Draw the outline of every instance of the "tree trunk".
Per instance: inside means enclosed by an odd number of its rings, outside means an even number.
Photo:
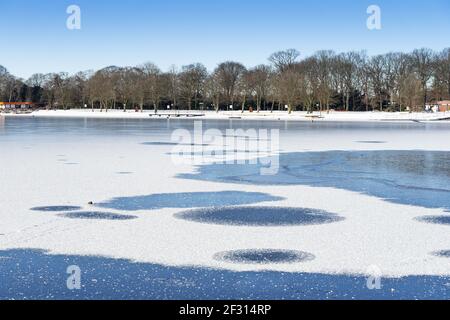
[[[423,107],[425,107],[427,103],[427,97],[428,99],[427,92],[427,88],[426,84],[423,85],[424,95],[424,103]]]
[[[215,109],[216,113],[219,113],[220,103],[219,98],[216,98],[215,101]]]
[[[292,114],[293,108],[292,104],[289,103],[288,106],[288,114]]]
[[[350,97],[349,92],[346,92],[346,101],[345,103],[346,107],[346,111],[349,111],[349,103]]]

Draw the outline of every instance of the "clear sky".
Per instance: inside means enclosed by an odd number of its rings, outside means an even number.
[[[415,48],[426,47],[439,50],[450,46],[450,0],[234,0],[22,0],[0,0],[0,40],[0,63],[15,75],[26,78],[32,74],[65,71],[72,73],[80,70],[97,69],[111,65],[123,66],[140,64],[150,60],[166,70],[172,63],[179,66],[195,62],[203,62],[210,70],[224,60],[237,60],[250,67],[267,61],[267,57],[274,51],[296,47],[305,57],[320,49],[331,49],[337,52],[366,49],[370,55],[392,51],[409,51]],[[369,31],[366,26],[368,5],[377,4],[381,9],[382,29]],[[81,30],[70,30],[66,29],[67,7],[73,3],[81,8]]]

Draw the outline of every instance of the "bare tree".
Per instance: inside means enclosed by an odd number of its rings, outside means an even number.
[[[222,88],[217,70],[215,72],[209,76],[208,77],[205,82],[205,98],[212,103],[216,112],[219,112],[220,108],[220,104],[222,97]]]
[[[420,103],[422,92],[422,83],[420,79],[413,73],[409,73],[411,74],[406,74],[401,77],[399,81],[399,85],[401,101],[402,104],[406,105],[410,112],[415,111],[419,111],[420,109],[418,106]]]
[[[133,107],[134,101],[134,96],[136,88],[139,88],[139,84],[138,79],[141,74],[141,70],[133,67],[126,67],[120,69],[118,73],[117,82],[115,88],[117,96],[119,100],[122,104],[123,111],[126,113],[127,107]]]
[[[167,87],[168,96],[174,106],[177,107],[178,105],[178,101],[180,94],[180,77],[177,68],[173,64],[170,68],[168,74],[167,72],[168,78],[168,89]]]
[[[402,53],[391,53],[386,55],[386,88],[389,93],[390,97],[390,103],[393,107],[397,104],[400,112],[403,110],[402,105],[403,98],[400,86],[401,86],[401,81],[405,79],[407,75],[411,74],[411,60],[409,55]]]
[[[384,78],[385,74],[384,73],[384,65],[385,61],[383,55],[378,55],[371,58],[367,66],[367,71],[369,75],[370,79],[371,86],[374,93],[374,99],[378,104],[380,111],[383,111],[384,95],[384,82],[385,84]]]
[[[300,52],[295,49],[288,49],[288,50],[276,52],[272,54],[269,58],[270,63],[271,62],[278,72],[282,72],[294,67],[300,55]]]
[[[330,109],[330,104],[332,101],[333,94],[332,85],[332,75],[333,63],[335,63],[335,53],[332,51],[319,51],[314,55],[314,59],[310,60],[312,69],[314,67],[317,78],[317,97],[319,104],[320,111],[322,111],[323,106],[326,106],[327,111],[331,110]]]
[[[433,51],[426,48],[417,49],[412,52],[411,56],[412,60],[412,64],[417,76],[421,83],[423,94],[423,106],[427,105],[428,99],[428,84],[433,74],[434,70],[434,63],[435,55]]]
[[[264,100],[264,104],[266,99],[268,92],[270,84],[270,80],[272,73],[270,67],[265,65],[259,65],[249,70],[248,75],[249,79],[248,79],[251,83],[250,87],[252,88],[255,95],[256,100],[257,112],[260,112],[261,110],[262,101]]]
[[[300,66],[290,66],[292,67],[281,72],[277,75],[276,86],[278,91],[280,95],[280,102],[286,105],[288,113],[291,114],[294,110],[296,106],[300,103],[302,95],[302,88],[305,88],[305,79],[300,71]]]
[[[434,82],[433,86],[435,98],[439,100],[444,99],[450,99],[450,48],[447,48],[440,52],[436,59],[435,68]]]
[[[241,108],[242,114],[245,110],[245,108],[248,98],[252,96],[256,88],[255,79],[254,75],[251,71],[245,70],[241,75],[239,78],[237,86],[238,88],[238,94],[241,98]]]
[[[302,103],[304,107],[308,112],[312,112],[314,109],[314,105],[318,98],[319,84],[319,80],[317,76],[317,67],[318,63],[315,57],[311,57],[306,59],[299,63],[298,67],[298,71],[300,75],[300,96]]]
[[[222,97],[226,100],[223,102],[233,105],[236,98],[238,81],[246,69],[241,63],[229,61],[220,64],[214,72],[216,76],[222,91]]]
[[[88,84],[89,86],[89,91],[90,99],[93,103],[98,102],[100,106],[100,110],[103,111],[104,108],[107,113],[110,103],[114,98],[115,94],[114,89],[109,72],[108,73],[108,68],[105,68],[96,72],[89,80]]]
[[[360,80],[366,80],[367,88],[369,81],[367,75],[367,70],[364,66],[364,54],[360,52],[349,52],[347,53],[342,53],[328,59],[330,61],[331,67],[329,72],[331,77],[332,89],[331,95],[336,94],[342,99],[343,106],[346,111],[350,111],[350,101],[352,101],[353,111],[355,108],[355,93],[359,88],[361,93],[364,89]],[[363,79],[365,75],[367,79]]]
[[[154,109],[155,113],[157,112],[162,94],[162,87],[160,81],[160,77],[161,71],[155,64],[151,63],[145,63],[141,68],[143,73],[143,77],[144,97],[146,97],[152,105]],[[144,102],[143,98],[140,102],[140,107],[141,113],[143,110]]]
[[[199,99],[202,93],[203,87],[208,74],[206,67],[199,63],[182,66],[182,71],[180,75],[180,89],[181,95],[187,103],[188,110],[191,110],[192,106],[192,101],[194,101],[194,109],[198,109]]]

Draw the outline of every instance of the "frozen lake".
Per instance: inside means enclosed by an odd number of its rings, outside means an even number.
[[[150,120],[11,117],[0,119],[0,299],[54,298],[73,299],[94,298],[157,299],[355,299],[450,298],[450,123],[380,122],[376,123],[210,120],[200,122],[202,130],[223,134],[224,139],[213,139],[207,134],[200,138],[195,135],[195,120]],[[69,290],[66,285],[68,266],[78,265],[82,273],[80,290]],[[276,136],[243,138],[242,133],[262,129],[276,130]],[[177,129],[192,133],[193,141],[178,143],[170,138]],[[190,150],[186,162],[177,164],[174,157],[180,150]],[[366,283],[375,274],[382,288],[370,290]],[[227,163],[229,154],[248,159],[250,163]],[[278,169],[270,174],[260,174],[267,163]],[[237,139],[229,140],[230,130],[236,130]],[[262,154],[260,149],[269,145],[271,150]]]

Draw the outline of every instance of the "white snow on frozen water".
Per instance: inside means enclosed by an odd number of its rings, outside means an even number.
[[[234,270],[272,270],[294,272],[352,274],[366,274],[371,267],[377,266],[385,276],[396,277],[411,275],[450,275],[449,259],[432,253],[450,251],[450,226],[442,224],[423,223],[417,217],[450,215],[443,209],[434,209],[394,203],[367,195],[340,189],[296,185],[286,186],[234,184],[175,178],[179,174],[196,172],[193,165],[174,166],[170,155],[173,145],[143,145],[148,141],[170,140],[171,130],[181,124],[149,121],[120,123],[120,130],[103,129],[86,131],[84,119],[62,128],[57,119],[44,124],[54,126],[54,132],[42,133],[36,124],[14,118],[14,127],[0,128],[0,235],[0,250],[23,248],[44,249],[56,254],[91,255],[130,259],[134,261],[164,264],[174,266],[201,266]],[[186,210],[178,206],[136,210],[130,214],[138,219],[126,220],[69,219],[54,212],[40,212],[29,209],[38,207],[61,206],[80,206],[83,212],[103,211],[94,204],[107,202],[111,199],[177,193],[212,193],[225,191],[265,194],[268,198],[257,198],[256,203],[247,202],[241,206],[291,207],[308,208],[333,213],[343,219],[337,223],[265,227],[261,226],[239,226],[202,223],[177,218],[176,214]],[[382,124],[383,128],[360,125],[350,130],[343,124],[339,127],[327,128],[327,124],[317,124],[312,130],[303,124],[287,123],[281,127],[281,148],[283,152],[339,150],[419,150],[450,151],[450,127],[440,124],[438,128],[423,124],[400,124],[403,130],[397,130],[396,125]],[[247,264],[213,258],[219,253],[254,249],[279,251],[308,252],[316,258],[297,263]],[[108,208],[109,214],[130,215],[129,211]],[[58,155],[62,155],[75,166],[60,165]],[[24,126],[37,126],[33,130],[23,133],[20,120]],[[361,143],[361,141],[382,141],[386,143]],[[131,172],[134,174],[116,174],[119,172]]]

